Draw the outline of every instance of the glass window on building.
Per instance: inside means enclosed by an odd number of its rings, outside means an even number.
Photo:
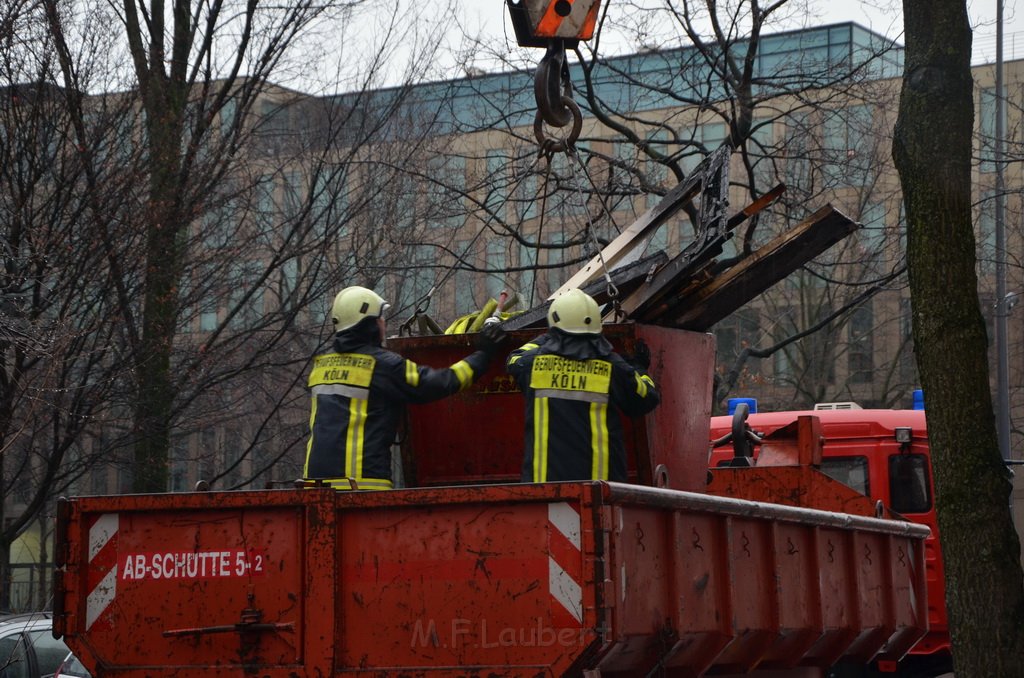
[[[312,202],[311,217],[313,221],[314,234],[318,239],[338,229],[337,237],[343,238],[347,236],[347,228],[344,224],[348,215],[349,200],[346,177],[346,168],[342,166],[327,166],[321,168],[315,178],[311,198]]]
[[[536,268],[539,254],[537,249],[524,244],[519,244],[519,267],[522,269],[519,274],[519,287],[518,292],[521,298],[519,305],[521,309],[531,308],[534,304],[536,299],[534,291],[535,285]]]
[[[812,148],[813,130],[810,116],[805,112],[798,112],[789,118],[784,139],[782,144],[786,150],[786,158],[785,175],[788,192],[808,192],[813,184],[811,174],[812,164],[810,154]],[[801,214],[794,214],[794,218],[799,218]]]
[[[700,124],[694,134],[694,140],[699,146],[700,152],[688,155],[680,161],[681,167],[686,174],[691,173],[703,159],[721,146],[728,138],[728,127],[724,122],[714,121]]]
[[[189,441],[189,436],[183,435],[174,439],[172,443],[170,465],[170,492],[181,492],[189,490],[189,470],[192,466]]]
[[[464,157],[451,155],[437,155],[428,160],[429,185],[423,185],[423,190],[425,207],[432,220],[453,230],[464,226],[467,216],[466,204],[463,194],[466,188],[466,162]]]
[[[89,493],[93,495],[105,495],[108,491],[108,479],[109,467],[104,464],[96,464],[90,470],[90,489]]]
[[[646,179],[649,187],[661,189],[662,193],[668,189],[669,174],[668,169],[664,164],[648,156],[646,163]],[[649,137],[649,141],[656,152],[664,157],[672,154],[670,146],[672,142],[670,131],[659,129]],[[659,203],[663,196],[657,192],[649,191],[646,197],[646,208],[650,209]],[[666,249],[668,228],[662,230],[665,235],[663,244],[657,245],[657,249]]]
[[[645,254],[650,254],[659,251],[663,251],[667,252],[668,248],[669,240],[670,227],[667,223],[663,223],[655,229],[654,233],[650,237],[647,243]],[[660,199],[660,196],[652,196],[655,198]],[[652,205],[657,203],[656,199]]]
[[[565,258],[565,250],[561,246],[564,242],[564,233],[553,233],[545,236],[546,244],[554,246],[543,250],[543,254],[547,267],[544,273],[544,278],[547,284],[547,289],[544,293],[545,296],[550,295],[562,285],[566,278],[562,264]]]
[[[215,473],[216,460],[219,450],[217,442],[217,430],[211,427],[207,427],[201,431],[200,438],[200,445],[198,451],[198,479],[210,481],[213,477]]]
[[[195,309],[193,294],[192,274],[191,271],[186,271],[179,277],[179,293],[178,297],[180,306],[180,310],[177,320],[177,331],[183,333],[190,333],[194,331]]]
[[[280,153],[283,149],[290,131],[289,109],[286,105],[265,98],[260,102],[259,111],[259,117],[256,123],[255,130],[259,144],[264,152],[270,154]]]
[[[899,371],[901,381],[906,384],[918,384],[917,368],[913,348],[912,325],[912,315],[911,298],[902,296],[899,301],[899,325],[900,329],[899,358]]]
[[[752,122],[750,136],[746,143],[748,152],[752,159],[755,176],[759,186],[764,190],[780,181],[776,176],[775,159],[776,155],[775,148],[774,118],[756,117]]]
[[[994,272],[996,256],[996,244],[995,223],[996,207],[995,192],[991,190],[983,190],[977,205],[977,265],[979,274],[988,274]]]
[[[635,146],[631,142],[619,140],[612,143],[612,149],[611,153],[614,160],[614,170],[628,175],[636,164],[637,154]]]
[[[756,143],[750,152],[760,155],[770,155],[772,146],[775,140],[774,129],[774,118],[768,117],[755,116],[751,125],[750,139]]]
[[[873,112],[870,106],[861,104],[825,111],[822,124],[824,160],[823,175],[829,180],[838,185],[865,186],[871,177],[875,163],[873,144]]]
[[[234,314],[230,322],[233,328],[251,328],[260,321],[264,312],[264,289],[261,280],[264,271],[263,262],[256,260],[250,261],[237,261],[232,263],[228,285],[230,290],[228,302],[228,311]]]
[[[792,360],[789,354],[790,348],[785,347],[772,354],[773,368],[773,372],[776,382],[785,382],[793,378]]]
[[[294,170],[284,172],[284,181],[282,189],[282,210],[285,218],[290,219],[297,217],[305,202],[306,198],[306,191],[305,182],[301,172]]]
[[[869,253],[881,253],[884,249],[886,240],[885,205],[880,202],[871,202],[864,206],[860,220],[863,226],[859,233],[864,250]]]
[[[715,326],[714,333],[716,337],[717,353],[717,362],[730,368],[732,363],[740,354],[743,349],[755,343],[760,333],[759,312],[752,308],[742,308],[737,311]]]
[[[996,168],[995,159],[996,136],[998,100],[996,87],[981,89],[979,100],[979,153],[981,160],[979,169],[983,172],[994,172]],[[1006,136],[1006,105],[1003,105],[1002,127]],[[1004,85],[1002,95],[1005,99],[1007,90]]]
[[[118,492],[124,494],[132,491],[134,475],[132,466],[126,462],[121,462],[117,468],[117,480]]]
[[[455,303],[455,313],[459,315],[467,313],[475,309],[476,305],[473,284],[474,273],[465,268],[476,266],[476,252],[474,240],[458,240],[455,244],[455,253],[460,259],[453,264],[456,268],[454,293]]]
[[[504,219],[504,208],[509,197],[508,192],[509,187],[506,170],[508,163],[506,151],[493,149],[486,152],[486,169],[487,175],[484,184],[485,196],[485,207],[499,219]]]
[[[200,221],[204,246],[209,249],[219,249],[227,247],[232,244],[237,236],[238,215],[236,207],[232,201],[222,199],[208,205]]]
[[[508,243],[502,239],[490,239],[486,245],[486,268],[489,272],[486,278],[486,287],[487,295],[491,298],[497,299],[502,290],[507,289],[505,271],[508,267]]]
[[[224,103],[219,113],[220,131],[222,135],[228,135],[238,126],[235,119],[238,111],[237,101],[234,97],[230,97]]]
[[[436,264],[435,257],[437,250],[433,246],[425,245],[411,245],[406,248],[406,259],[407,265],[401,276],[395,283],[399,291],[396,311],[404,315],[410,314],[421,300],[425,298],[434,284],[436,277]]]
[[[224,442],[222,452],[222,459],[224,474],[221,484],[224,489],[235,489],[240,486],[245,475],[245,461],[244,457],[246,446],[241,430],[236,427],[229,427],[224,432]]]
[[[280,291],[279,293],[282,303],[293,298],[297,291],[298,279],[299,263],[298,259],[293,257],[283,262],[279,268],[280,274]]]
[[[521,163],[517,169],[515,202],[517,214],[522,222],[539,216],[540,205],[542,198],[539,194],[541,184],[540,177],[536,172],[534,164],[530,163]]]
[[[861,384],[871,383],[873,375],[874,343],[873,339],[874,319],[872,300],[869,300],[852,311],[848,327],[848,368],[850,383]]]
[[[444,167],[444,179],[446,183],[446,188],[444,198],[444,203],[446,210],[445,224],[453,228],[460,228],[466,221],[466,199],[461,195],[466,186],[466,159],[461,156],[446,156]]]
[[[211,295],[204,299],[200,311],[200,332],[211,332],[218,328],[218,300]]]

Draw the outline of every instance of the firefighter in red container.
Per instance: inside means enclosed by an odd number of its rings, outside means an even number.
[[[653,380],[646,373],[650,360],[646,346],[640,343],[631,363],[612,350],[612,346],[602,335],[600,310],[594,299],[580,290],[573,290],[552,302],[548,312],[549,332],[512,352],[507,360],[507,370],[516,380],[526,399],[526,433],[522,481],[539,482],[595,479],[625,482],[627,478],[625,447],[619,409],[628,416],[640,416],[653,410],[661,399]]]
[[[477,337],[478,350],[447,368],[437,369],[418,365],[382,347],[385,331],[384,312],[389,306],[378,294],[364,287],[352,286],[340,291],[333,302],[331,317],[336,331],[332,352],[315,356],[308,382],[312,397],[309,438],[303,476],[307,479],[320,479],[338,489],[357,489],[376,490],[393,489],[391,447],[404,406],[408,403],[424,403],[440,399],[466,388],[482,375],[505,336],[499,325],[488,325]]]

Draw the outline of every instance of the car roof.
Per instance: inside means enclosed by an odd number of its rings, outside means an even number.
[[[0,632],[16,629],[46,629],[52,627],[52,613],[48,612],[38,612],[34,613],[29,613],[13,614],[0,616]]]

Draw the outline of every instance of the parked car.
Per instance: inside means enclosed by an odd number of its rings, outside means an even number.
[[[70,652],[64,642],[52,637],[52,622],[50,612],[10,615],[0,617],[0,678],[52,678]]]
[[[54,678],[92,678],[90,673],[73,653],[69,652],[64,661],[56,671]]]

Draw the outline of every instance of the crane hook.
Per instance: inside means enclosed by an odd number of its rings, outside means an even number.
[[[534,81],[534,91],[539,113],[545,122],[556,127],[564,127],[573,122],[573,113],[564,103],[564,99],[572,99],[572,88],[566,56],[565,39],[553,39],[548,42],[547,50],[536,71]]]

